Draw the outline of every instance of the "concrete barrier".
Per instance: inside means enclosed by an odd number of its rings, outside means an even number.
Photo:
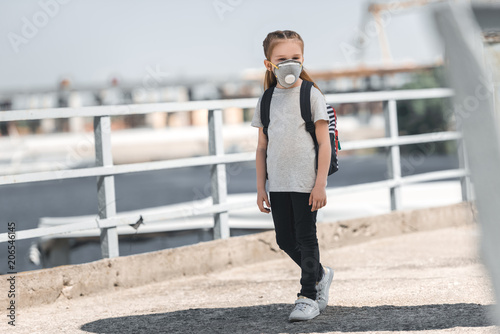
[[[235,266],[286,257],[286,254],[280,251],[275,241],[274,230],[256,234],[206,242],[188,246],[102,260],[76,265],[68,265],[33,271],[24,272],[16,274],[16,303],[19,308],[51,303],[60,298],[72,298],[99,293],[103,291],[121,289],[184,276],[207,273]],[[398,211],[381,215],[335,222],[318,224],[318,236],[321,249],[329,249],[362,242],[378,238],[419,231],[456,226],[461,226],[474,223],[473,206],[469,203],[464,202],[454,205],[407,211]],[[1,275],[1,280],[4,291],[8,291],[7,286],[9,275]],[[0,297],[2,305],[8,305],[7,292]]]

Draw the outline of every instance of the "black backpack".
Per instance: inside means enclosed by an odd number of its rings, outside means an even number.
[[[312,119],[310,98],[311,94],[311,89],[314,85],[313,82],[303,80],[301,85],[300,94],[300,103],[301,115],[306,124],[306,129],[312,137],[315,146],[316,154],[316,170],[318,165],[318,150],[319,148],[315,132],[315,125]],[[340,143],[338,140],[338,132],[336,128],[337,121],[336,112],[334,108],[327,103],[327,111],[329,118],[329,131],[331,148],[331,158],[329,168],[328,175],[335,173],[339,169],[337,153],[341,150]],[[271,100],[275,86],[272,86],[265,91],[262,98],[260,109],[261,113],[260,115],[263,126],[263,131],[266,136],[268,135],[268,128],[270,120],[270,108]]]

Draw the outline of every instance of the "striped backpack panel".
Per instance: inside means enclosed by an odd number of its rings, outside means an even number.
[[[337,121],[336,111],[331,105],[327,104],[326,105],[327,107],[327,111],[329,119],[329,131],[332,150],[335,149],[335,157],[336,161],[335,162],[336,168],[338,171],[338,151],[341,150],[340,142],[338,138]],[[334,157],[332,153],[332,155],[332,160]]]

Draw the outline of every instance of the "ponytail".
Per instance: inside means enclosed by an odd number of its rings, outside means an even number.
[[[322,92],[310,76],[306,71],[307,70],[303,69],[300,75],[300,78],[307,81],[313,82],[314,87],[316,88],[324,95]]]

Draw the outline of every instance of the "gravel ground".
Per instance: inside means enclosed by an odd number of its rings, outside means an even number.
[[[330,292],[330,301],[326,310],[314,320],[298,323],[289,323],[287,319],[299,288],[299,268],[289,259],[271,261],[234,268],[220,272],[165,281],[128,289],[120,288],[103,294],[86,296],[70,300],[60,299],[53,304],[18,310],[15,331],[2,320],[0,332],[19,333],[183,333],[396,333],[499,333],[497,327],[493,326],[490,315],[494,302],[488,277],[477,255],[478,230],[473,226],[407,234],[321,252],[322,263],[334,267],[335,275]]]

